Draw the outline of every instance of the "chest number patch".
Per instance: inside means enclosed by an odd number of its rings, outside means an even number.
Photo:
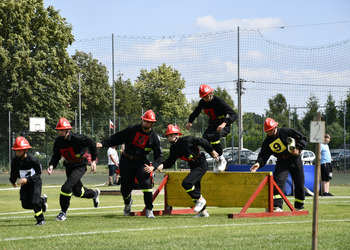
[[[132,144],[140,148],[144,149],[146,145],[147,141],[148,143],[149,136],[141,133],[140,132],[136,132],[135,136],[133,140]]]
[[[282,153],[286,148],[286,146],[284,145],[280,139],[279,137],[278,139],[277,139],[270,144],[269,145],[272,151],[276,153]]]

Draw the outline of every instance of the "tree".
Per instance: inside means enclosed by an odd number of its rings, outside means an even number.
[[[185,87],[185,80],[181,78],[181,74],[176,70],[164,64],[153,70],[152,68],[150,72],[144,69],[141,70],[140,75],[135,82],[135,86],[141,98],[141,103],[144,110],[151,109],[158,115],[165,117],[178,117],[187,116],[189,113],[189,107],[185,95],[182,91]]]
[[[272,118],[278,122],[280,127],[288,127],[289,121],[289,112],[287,102],[285,97],[280,93],[268,100],[269,108],[268,112],[267,110],[266,113],[266,117],[268,117]]]
[[[122,118],[130,117],[130,115],[134,114],[139,118],[140,118],[142,114],[141,109],[142,111],[142,107],[140,97],[136,89],[132,84],[130,80],[131,79],[124,80],[122,79],[123,75],[119,73],[117,81],[115,81],[116,101],[116,115],[119,117],[124,117]]]
[[[234,108],[234,103],[230,95],[225,88],[223,89],[219,88],[221,87],[216,87],[218,88],[214,89],[213,94],[219,97],[225,101],[233,110]]]
[[[349,134],[350,132],[350,88],[347,94],[347,98],[343,101],[340,104],[339,113],[338,111],[339,122],[342,127],[343,127],[344,121],[344,105],[345,107],[345,124],[346,130]]]
[[[92,57],[91,53],[88,54],[84,52],[77,51],[72,57],[79,69],[79,73],[76,76],[75,81],[72,87],[73,88],[73,92],[71,96],[70,102],[72,109],[77,110],[79,105],[79,75],[80,74],[82,113],[87,111],[91,114],[108,115],[112,112],[112,102],[113,91],[108,81],[108,72],[106,66],[100,63]]]
[[[65,107],[69,102],[72,91],[72,82],[74,78],[76,70],[76,65],[69,56],[66,50],[69,45],[73,43],[72,27],[59,14],[53,7],[44,8],[43,0],[3,0],[0,4],[0,105],[1,111],[11,111],[14,119],[18,117],[13,123],[18,127],[15,128],[18,132],[28,127],[28,117],[33,116],[38,116],[45,117],[47,123],[55,124],[60,116],[72,117],[72,113],[67,111]]]
[[[335,101],[332,96],[330,92],[327,98],[326,107],[326,108],[323,119],[324,120],[327,122],[327,126],[333,124],[331,123],[337,122],[337,114],[338,112],[335,103]]]
[[[306,135],[308,135],[310,131],[310,122],[316,119],[316,116],[318,111],[319,103],[318,105],[318,100],[316,96],[312,94],[309,99],[306,105],[308,109],[306,113],[305,111],[305,115],[303,119],[302,120],[302,125],[304,129],[303,133]]]

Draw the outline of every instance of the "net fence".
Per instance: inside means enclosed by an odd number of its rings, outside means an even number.
[[[102,64],[106,66],[108,70],[110,84],[120,73],[123,79],[129,79],[133,82],[138,78],[141,69],[151,70],[163,64],[178,70],[187,83],[184,92],[188,101],[198,101],[198,89],[201,84],[207,84],[215,89],[219,87],[227,90],[234,102],[234,110],[240,106],[243,113],[251,112],[256,114],[263,115],[269,110],[268,100],[280,93],[285,97],[290,108],[296,111],[299,117],[303,117],[305,113],[305,106],[311,96],[316,96],[321,112],[327,101],[327,97],[330,93],[338,106],[348,98],[350,87],[350,39],[322,46],[310,47],[288,45],[275,42],[263,36],[258,29],[242,30],[236,29],[227,31],[189,35],[149,37],[145,36],[122,36],[116,35],[75,41],[68,50],[71,56],[77,51],[83,51],[90,54]],[[10,155],[9,148],[14,137],[20,132],[25,132],[29,128],[16,128],[16,117],[10,117],[9,113],[0,112],[1,126],[0,143],[0,165],[7,167]],[[113,117],[107,117],[96,114],[84,113],[82,117],[82,133],[91,137],[95,140],[99,140],[111,134],[109,127],[109,121]],[[35,150],[43,155],[46,164],[52,148],[53,140],[58,135],[47,133],[27,133],[37,146]],[[164,121],[155,126],[156,132],[161,136],[166,128],[163,124],[178,122],[183,127],[188,117],[161,117],[157,120]],[[116,121],[117,130],[121,130],[128,125],[138,123],[141,115],[141,110],[139,114],[131,114],[127,117],[118,117]],[[190,135],[200,136],[207,124],[206,116],[199,116]],[[254,150],[260,145],[264,135],[245,142],[244,147]],[[240,80],[242,84],[242,94],[240,103],[237,93],[237,87]],[[227,141],[225,146],[230,146],[232,139],[232,135]],[[233,129],[234,138],[237,133],[236,122]],[[346,120],[344,125],[350,127],[350,121]],[[77,116],[71,123],[77,125]],[[56,124],[46,124],[53,128]],[[344,138],[339,138],[338,146]]]

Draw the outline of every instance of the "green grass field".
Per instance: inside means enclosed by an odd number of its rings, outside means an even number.
[[[64,181],[64,175],[59,174],[51,176],[43,175],[44,185],[43,190],[48,196],[49,210],[44,214],[47,224],[43,226],[34,226],[35,222],[33,211],[22,209],[19,199],[19,189],[11,188],[10,183],[6,183],[4,179],[8,180],[8,176],[1,175],[0,182],[0,249],[154,249],[310,249],[312,244],[312,225],[313,197],[307,196],[305,206],[311,215],[268,218],[254,218],[228,219],[227,214],[232,213],[238,213],[242,208],[227,208],[209,207],[210,218],[193,218],[194,214],[178,215],[164,215],[152,220],[144,217],[124,217],[122,212],[124,206],[121,196],[101,196],[99,209],[93,208],[92,200],[72,198],[66,221],[60,222],[53,220],[60,210],[59,205],[59,198],[60,186]],[[349,175],[335,175],[331,191],[336,196],[332,197],[319,197],[318,249],[350,249],[350,196]],[[107,180],[107,174],[86,174],[83,181],[89,188],[112,189],[110,187],[100,185]],[[131,211],[140,211],[144,208],[142,195],[133,195],[134,202]],[[160,210],[164,208],[164,196],[160,195],[154,202],[154,210]],[[261,209],[252,209],[247,212],[262,212]],[[288,197],[290,201],[294,201],[293,197]],[[161,178],[158,173],[157,183]],[[117,189],[120,187],[111,187]]]

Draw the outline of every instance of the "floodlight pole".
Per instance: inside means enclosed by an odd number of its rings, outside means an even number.
[[[81,75],[79,72],[79,132],[81,135]]]
[[[8,158],[9,164],[9,169],[11,172],[11,147],[12,139],[11,132],[12,134],[11,129],[11,111],[8,112],[9,126],[9,160]]]
[[[115,95],[116,95],[115,91],[115,87],[114,70],[114,35],[112,32],[112,77],[113,93],[113,133],[115,134],[116,130],[115,132],[116,125],[115,127],[116,122],[115,109]]]
[[[243,134],[242,130],[243,126],[242,111],[242,105],[241,101],[242,89],[242,83],[243,79],[240,79],[240,51],[239,44],[240,46],[239,39],[240,41],[239,32],[239,27],[237,27],[237,53],[237,71],[238,75],[237,84],[238,104],[238,164],[241,164],[241,151],[243,147]]]

